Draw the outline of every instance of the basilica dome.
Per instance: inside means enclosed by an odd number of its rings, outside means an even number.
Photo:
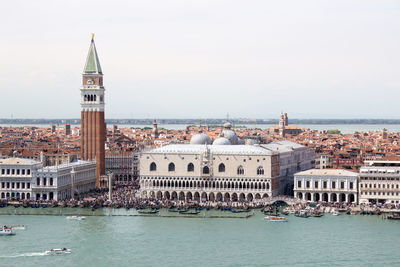
[[[229,141],[230,140],[224,137],[220,137],[216,139],[213,143],[213,145],[231,145],[231,142]]]
[[[190,144],[195,145],[207,144],[211,144],[211,140],[209,136],[206,134],[202,133],[198,133],[198,134],[193,135],[190,141]]]

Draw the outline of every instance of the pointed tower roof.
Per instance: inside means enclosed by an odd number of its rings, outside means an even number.
[[[84,69],[84,74],[102,74],[102,70],[100,64],[97,52],[94,41],[94,34],[92,34],[92,37],[90,46]]]

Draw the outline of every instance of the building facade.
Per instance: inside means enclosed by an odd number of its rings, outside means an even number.
[[[358,173],[340,169],[312,169],[305,171],[294,174],[294,196],[305,201],[316,202],[320,201],[338,203],[336,202],[349,203],[358,203],[358,198],[357,189]]]
[[[103,84],[103,75],[96,49],[93,37],[92,38],[82,77],[81,96],[81,159],[86,160],[97,160],[97,186],[100,187],[100,175],[105,174],[105,136],[106,128],[104,116],[105,101],[104,97],[105,91]]]
[[[205,141],[205,144],[177,145],[169,145],[144,152],[140,155],[140,193],[143,198],[150,198],[179,200],[239,201],[266,198],[277,194],[279,187],[279,154],[259,146],[241,145],[206,145],[209,141],[202,133],[192,138],[193,143]]]
[[[369,166],[360,167],[359,195],[360,199],[360,203],[387,204],[400,204],[400,161],[370,161],[365,163]]]
[[[315,154],[314,150],[308,148],[302,145],[289,141],[284,140],[270,143],[265,145],[261,145],[262,147],[279,153],[280,167],[280,181],[279,194],[286,195],[293,195],[294,179],[294,174],[298,172],[308,170],[314,168],[315,164]]]
[[[56,166],[49,166],[37,169],[33,175],[32,184],[32,195],[35,200],[58,200],[69,199],[76,195],[87,192],[92,189],[96,188],[96,162],[78,161],[77,162],[69,163]]]
[[[12,199],[51,200],[59,200],[69,198],[74,194],[84,193],[96,187],[96,162],[79,161],[52,166],[43,167],[42,163],[37,161],[26,159],[13,157],[0,160],[0,199]]]
[[[34,174],[38,169],[42,168],[42,164],[40,162],[28,159],[27,159],[13,157],[11,158],[0,159],[0,199],[30,199],[32,196],[32,178]]]

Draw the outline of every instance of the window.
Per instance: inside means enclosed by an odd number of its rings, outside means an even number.
[[[29,190],[30,186],[30,183],[27,183],[27,187]]]
[[[7,175],[11,174],[10,173],[10,169],[7,169]]]
[[[173,172],[171,171],[175,171],[175,167],[174,163],[169,163],[168,167],[168,171]]]
[[[37,182],[36,183],[38,187],[40,184],[40,178],[37,178]]]
[[[340,186],[342,190],[343,188],[344,190],[345,185],[346,184],[342,181]]]
[[[5,182],[2,182],[2,188],[5,188]]]
[[[207,166],[206,165],[203,169],[203,174],[209,174],[209,167]]]
[[[17,169],[17,170],[16,174],[19,175],[20,175],[20,169]]]
[[[318,188],[318,181],[315,181],[314,186],[314,188]]]
[[[264,175],[264,170],[262,166],[259,166],[257,169],[257,175]]]
[[[22,175],[25,175],[25,169],[22,169]]]
[[[156,171],[157,167],[155,163],[153,161],[150,165],[150,171]]]
[[[218,171],[221,172],[225,172],[225,166],[222,162],[220,165],[219,163]]]
[[[353,182],[350,182],[350,186],[349,184],[350,189],[353,189],[353,185],[354,187]],[[361,186],[362,188],[362,183]]]
[[[187,167],[187,171],[190,172],[194,172],[194,164],[193,163],[189,163]]]
[[[239,166],[237,169],[237,174],[239,175],[243,175],[244,174],[244,170],[242,166]]]
[[[335,187],[336,189],[336,184],[333,180],[332,185],[333,190]]]
[[[300,188],[301,188],[301,186],[302,182],[300,181],[297,182],[297,187]]]
[[[15,173],[15,169],[12,169],[12,175],[16,174]]]
[[[27,175],[30,175],[31,172],[29,168],[27,171]]]
[[[53,178],[50,178],[50,186],[53,186]]]
[[[43,184],[45,187],[47,183],[47,179],[45,178],[43,178]]]
[[[4,170],[3,168],[1,172],[3,176],[5,173],[5,169]]]
[[[24,189],[25,187],[25,183],[21,183],[21,188]]]
[[[310,181],[306,181],[306,188],[310,188]]]

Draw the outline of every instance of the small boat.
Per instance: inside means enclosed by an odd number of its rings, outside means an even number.
[[[156,209],[152,210],[154,209],[150,210],[138,210],[138,213],[141,214],[155,214],[159,212],[160,211]]]
[[[306,218],[310,217],[310,215],[307,211],[301,210],[303,211],[297,212],[296,211],[294,215],[297,217]]]
[[[1,228],[0,229],[0,236],[6,236],[15,235],[15,234],[12,229],[13,228],[5,226]]]
[[[391,214],[387,216],[387,219],[394,220],[400,220],[400,214]]]
[[[274,216],[267,216],[263,219],[265,219],[271,222],[287,222],[288,220],[288,219],[284,217]]]
[[[67,216],[66,219],[75,220],[83,220],[86,218],[83,216]]]
[[[181,214],[190,215],[196,215],[200,213],[200,211],[198,210],[183,210],[178,212]]]
[[[10,227],[14,230],[25,230],[26,228],[26,226],[24,225],[14,225]]]
[[[341,214],[337,211],[335,211],[331,213],[333,214],[331,215],[335,216],[339,216]]]
[[[284,210],[280,213],[283,215],[289,215],[289,211],[285,210]]]
[[[66,248],[61,248],[63,249],[52,249],[48,251],[46,251],[46,254],[49,255],[56,255],[67,254],[71,253],[71,250]]]

